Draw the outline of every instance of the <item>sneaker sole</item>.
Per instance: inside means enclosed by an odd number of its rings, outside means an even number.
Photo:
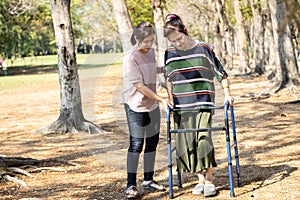
[[[126,195],[126,199],[140,199],[140,195]]]

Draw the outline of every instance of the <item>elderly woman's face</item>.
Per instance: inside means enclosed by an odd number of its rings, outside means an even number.
[[[175,47],[176,48],[180,50],[186,50],[188,45],[188,36],[183,33],[182,33],[177,30],[172,32],[168,35],[168,39]]]

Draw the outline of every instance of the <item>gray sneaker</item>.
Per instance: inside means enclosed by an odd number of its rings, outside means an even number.
[[[214,184],[205,184],[204,187],[204,196],[207,197],[216,195],[216,189]]]
[[[201,195],[204,190],[204,184],[197,184],[192,191],[192,194],[195,195]]]
[[[140,193],[138,192],[136,187],[135,186],[131,186],[127,188],[125,193],[126,197],[126,199],[139,199],[140,197]]]
[[[153,192],[160,191],[164,191],[167,189],[163,188],[165,187],[161,185],[157,182],[153,180],[148,183],[146,184],[143,183],[144,190],[145,189]]]

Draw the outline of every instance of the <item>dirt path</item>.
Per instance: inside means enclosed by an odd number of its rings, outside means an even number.
[[[27,187],[21,187],[15,183],[5,181],[0,183],[0,199],[17,199],[28,198],[51,199],[124,199],[124,193],[126,181],[125,165],[126,161],[126,151],[128,144],[128,133],[123,108],[120,102],[119,92],[121,85],[120,79],[121,71],[120,66],[112,66],[103,71],[81,71],[82,82],[81,86],[84,112],[87,119],[101,125],[104,133],[96,135],[89,135],[82,133],[75,135],[35,134],[34,131],[48,125],[58,117],[59,107],[59,88],[58,81],[48,84],[25,84],[17,89],[0,90],[1,102],[0,128],[1,138],[0,154],[9,157],[25,157],[39,160],[46,159],[52,159],[71,162],[73,165],[63,165],[55,166],[64,171],[57,171],[45,170],[33,173],[34,177],[17,176],[27,182]],[[299,103],[286,103],[300,98],[298,93],[293,95],[285,89],[277,95],[267,99],[255,100],[250,98],[264,90],[268,85],[264,78],[231,78],[232,92],[236,99],[235,112],[239,146],[241,171],[243,185],[239,188],[235,187],[236,199],[295,199],[300,198],[299,184],[300,180],[299,168],[300,164],[299,135],[300,130]],[[214,140],[218,166],[214,172],[218,195],[209,199],[229,199],[229,190],[227,166],[227,158],[224,133],[214,133]],[[162,111],[162,132],[158,151],[156,179],[167,186],[168,182],[166,139],[166,129],[164,121],[164,111]],[[205,199],[201,196],[196,198],[190,192],[196,182],[195,176],[183,173],[183,189],[174,188],[175,199]],[[168,199],[168,191],[164,193],[148,193],[144,191],[142,199]],[[139,172],[139,184],[142,180],[142,168]],[[159,93],[166,96],[164,89]],[[222,94],[217,98],[222,100]]]

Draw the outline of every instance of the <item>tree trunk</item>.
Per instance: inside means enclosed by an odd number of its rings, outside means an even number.
[[[223,38],[224,28],[224,24],[223,19],[220,12],[221,12],[220,8],[217,1],[216,1],[212,4],[216,13],[216,16],[213,23],[213,32],[214,40],[213,38],[214,51],[216,55],[222,63],[226,63],[225,62],[223,54],[223,48],[222,44]],[[207,23],[207,20],[206,21]]]
[[[240,65],[238,69],[239,69],[240,72],[245,74],[250,72],[249,60],[248,47],[248,43],[247,36],[245,28],[245,23],[243,19],[242,13],[240,7],[240,1],[238,0],[234,0],[234,6],[236,22],[236,31],[237,33],[236,37],[238,44],[238,49],[240,61],[239,64]]]
[[[154,18],[154,21],[155,25],[157,42],[156,43],[156,55],[158,66],[164,66],[164,53],[168,46],[167,41],[167,40],[164,36],[164,18],[162,1],[160,0],[152,0],[152,6]],[[158,86],[161,87],[165,87],[165,79],[163,74],[159,74],[158,77]]]
[[[264,42],[264,64],[266,65],[275,66],[276,60],[277,59],[273,56],[276,55],[277,55],[277,49],[275,46],[274,41],[274,37],[272,28],[271,15],[269,7],[268,2],[267,0],[261,0],[262,7],[263,9],[264,22],[265,26],[264,37],[265,44]]]
[[[223,0],[217,0],[214,2],[215,10],[218,15],[217,21],[221,24],[219,25],[220,29],[220,36],[218,36],[222,38],[222,55],[219,55],[222,57],[218,57],[222,60],[222,64],[223,64],[225,68],[232,69],[233,65],[233,40],[232,42],[233,34],[233,30],[229,22],[225,13],[225,4]]]
[[[157,55],[157,61],[159,66],[163,66],[164,64],[164,52],[168,46],[167,45],[167,40],[164,36],[164,18],[162,1],[160,0],[152,0],[152,6],[154,18],[154,23],[156,29],[157,45],[157,50],[158,48]]]
[[[114,14],[116,18],[118,29],[120,36],[124,53],[126,53],[132,46],[130,40],[132,33],[133,30],[133,26],[130,18],[125,0],[112,0],[113,10]]]
[[[251,5],[252,10],[253,14],[253,36],[252,34],[253,42],[253,67],[254,71],[260,75],[264,73],[265,69],[263,61],[264,53],[263,51],[264,47],[264,29],[262,17],[261,6],[260,8],[261,2],[260,0],[252,0]]]
[[[48,129],[49,132],[60,133],[68,133],[66,132],[76,133],[79,131],[87,131],[90,133],[98,133],[101,131],[98,126],[88,121],[86,121],[83,115],[79,81],[75,50],[73,34],[71,22],[70,11],[70,0],[50,0],[55,34],[56,42],[58,53],[59,83],[60,81],[60,115],[57,121],[53,122]]]
[[[278,54],[275,56],[278,57],[276,68],[276,74],[274,80],[274,85],[270,88],[269,92],[277,92],[288,84],[291,86],[299,85],[300,79],[299,73],[297,68],[296,59],[292,43],[291,34],[290,28],[288,22],[283,30],[283,27],[279,33],[280,26],[284,19],[286,14],[286,7],[282,1],[270,1],[269,5],[270,7],[274,38],[275,39],[274,43],[278,48]]]

